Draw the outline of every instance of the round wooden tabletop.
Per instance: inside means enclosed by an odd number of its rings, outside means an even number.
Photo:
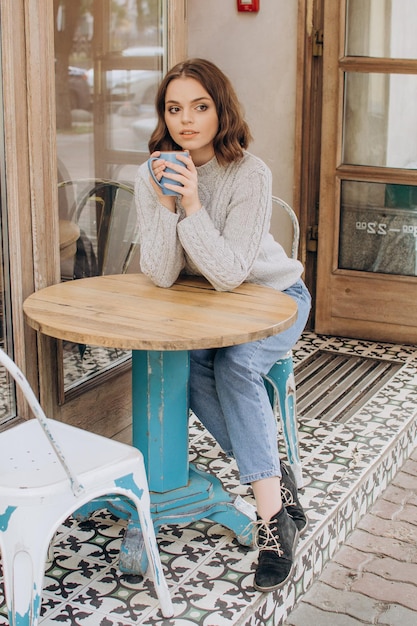
[[[249,342],[279,333],[292,325],[297,315],[297,306],[292,298],[274,289],[246,282],[231,292],[216,292],[207,281],[198,277],[182,277],[169,289],[156,287],[144,274],[125,274],[94,277],[65,282],[53,285],[34,293],[25,300],[23,307],[27,323],[37,331],[56,338],[85,344],[126,349],[161,350],[182,350],[228,346]]]

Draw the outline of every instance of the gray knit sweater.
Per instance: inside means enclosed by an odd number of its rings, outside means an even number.
[[[150,182],[147,162],[139,167],[135,183],[135,193],[139,227],[140,255],[141,270],[158,286],[169,287],[175,282],[180,273],[203,275],[218,290],[231,290],[245,281],[273,287],[278,290],[284,290],[296,282],[304,271],[301,263],[288,257],[282,247],[269,232],[272,208],[271,171],[260,159],[245,151],[243,159],[222,167],[215,157],[207,163],[197,168],[199,197],[202,204],[202,209],[186,218],[180,200],[176,199],[176,214],[170,211],[159,203]]]

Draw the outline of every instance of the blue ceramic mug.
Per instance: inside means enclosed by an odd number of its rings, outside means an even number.
[[[181,195],[181,193],[166,188],[165,185],[166,183],[175,185],[179,187],[184,186],[164,176],[158,181],[154,174],[152,165],[153,161],[161,159],[172,163],[176,163],[184,167],[186,167],[184,163],[180,161],[176,158],[178,154],[188,156],[187,152],[176,151],[178,152],[161,152],[160,156],[156,157],[150,157],[148,160],[148,167],[151,175],[156,184],[161,188],[164,195],[179,196]],[[177,173],[172,168],[166,167],[165,171],[169,173]]]

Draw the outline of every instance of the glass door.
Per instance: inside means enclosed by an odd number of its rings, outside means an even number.
[[[167,9],[165,0],[84,0],[54,0],[55,28],[57,126],[57,146],[61,178],[75,180],[86,178],[103,178],[133,182],[137,165],[144,161],[147,154],[147,142],[154,125],[154,99],[157,87],[167,62],[166,49]]]
[[[383,340],[408,342],[417,340],[417,225],[417,64],[417,16],[414,0],[348,0],[338,3],[327,0],[325,4],[323,108],[323,144],[327,150],[322,152],[316,317],[315,327],[318,332]],[[340,31],[335,30],[335,24],[340,24]]]
[[[157,89],[167,62],[166,47],[166,10],[163,2],[138,2],[124,3],[122,15],[113,2],[94,1],[95,30],[92,40],[92,68],[88,70],[88,83],[93,95],[92,106],[95,142],[94,149],[95,173],[102,177],[133,180],[137,166],[148,157],[148,140],[156,124],[154,101]]]
[[[133,194],[136,169],[148,156],[148,139],[156,124],[154,101],[158,84],[167,65],[167,28],[169,0],[54,0],[56,75],[57,141],[61,262],[61,279],[67,280],[109,273],[115,274],[139,270],[135,236],[136,216]],[[114,373],[115,367],[129,367],[130,352],[100,348],[65,342],[61,344],[60,401],[64,401],[81,390]]]

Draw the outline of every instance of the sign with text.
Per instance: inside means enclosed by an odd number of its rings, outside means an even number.
[[[344,206],[341,210],[339,253],[339,268],[371,272],[410,276],[417,276],[417,210],[396,208],[355,208]]]

